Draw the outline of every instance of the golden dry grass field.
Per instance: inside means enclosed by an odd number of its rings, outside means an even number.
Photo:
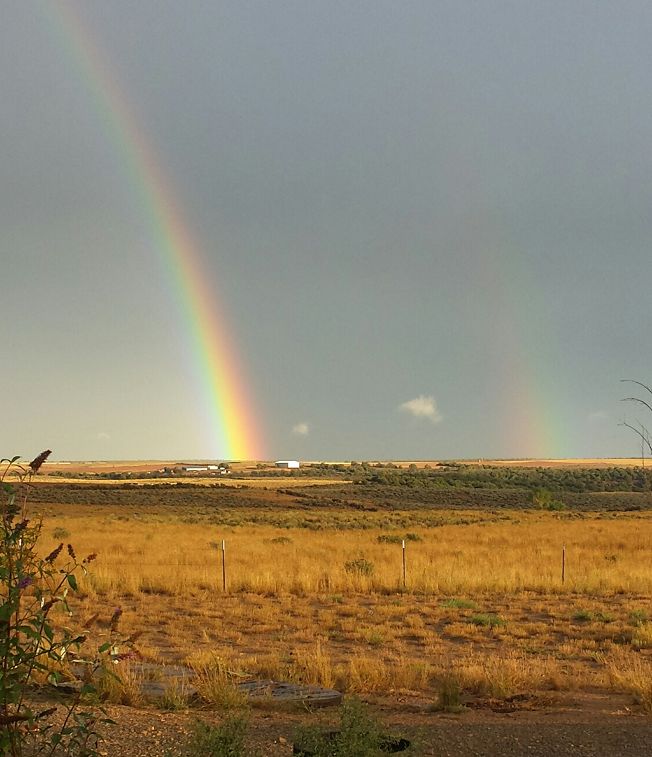
[[[32,506],[42,511],[44,553],[61,541],[72,543],[79,554],[99,553],[73,604],[80,625],[97,615],[92,625],[101,638],[116,607],[122,608],[122,631],[140,634],[136,646],[140,657],[149,661],[202,663],[215,662],[241,674],[334,686],[346,692],[426,696],[435,707],[486,699],[508,701],[522,695],[544,706],[556,692],[593,691],[631,693],[633,703],[652,711],[652,514],[648,511],[618,512],[549,512],[503,509],[439,510],[435,522],[430,511],[372,509],[361,513],[347,507],[311,508],[288,511],[271,490],[255,496],[270,498],[263,508],[225,504],[223,512],[202,506],[169,507],[162,493],[160,504],[139,502],[140,487],[134,485],[130,505],[54,503]],[[225,543],[226,591],[222,587],[222,539]],[[406,568],[404,584],[401,542],[406,539]],[[561,577],[562,546],[566,548],[565,581]]]

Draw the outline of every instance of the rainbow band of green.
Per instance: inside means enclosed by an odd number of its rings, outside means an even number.
[[[72,3],[60,0],[46,6],[52,22],[58,29],[64,48],[84,80],[108,137],[114,146],[132,187],[180,306],[202,384],[203,404],[207,413],[206,423],[210,425],[212,449],[206,455],[231,460],[265,458],[261,434],[236,349],[228,337],[231,331],[214,295],[205,284],[198,245],[186,223],[170,182],[165,175],[153,148],[139,124],[132,107],[116,82],[103,58],[98,45],[82,22]]]
[[[501,457],[543,459],[570,456],[573,448],[560,410],[563,380],[563,362],[555,350],[547,310],[542,304],[532,275],[523,259],[525,243],[521,243],[508,223],[496,219],[473,193],[473,187],[482,184],[475,177],[476,167],[464,164],[459,168],[464,174],[468,208],[467,215],[459,221],[463,232],[462,243],[469,249],[477,250],[477,257],[469,272],[474,280],[474,289],[485,293],[484,307],[487,317],[478,320],[475,337],[484,344],[491,344],[500,359],[477,367],[479,376],[491,373],[499,378],[500,389],[493,394],[492,400],[504,408],[503,420],[496,435]]]

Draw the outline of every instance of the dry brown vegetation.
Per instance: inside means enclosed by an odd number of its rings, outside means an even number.
[[[101,635],[117,605],[123,609],[123,632],[139,634],[138,653],[146,660],[188,663],[206,671],[226,669],[244,674],[319,684],[357,693],[418,692],[430,698],[433,706],[451,710],[469,700],[506,699],[520,695],[544,697],[555,691],[590,689],[629,691],[644,708],[652,709],[652,606],[652,565],[649,560],[652,520],[650,512],[614,512],[462,511],[316,509],[289,506],[275,491],[255,495],[269,498],[265,507],[239,507],[227,499],[222,509],[188,505],[181,508],[140,500],[141,487],[132,487],[130,505],[56,503],[43,506],[46,551],[59,541],[71,541],[80,553],[96,552],[100,555],[92,574],[82,581],[77,615],[93,622]],[[222,591],[221,540],[226,542],[227,592]],[[406,539],[407,573],[403,584],[400,541]],[[566,546],[566,577],[561,583],[562,545]],[[207,674],[204,687],[220,685]]]

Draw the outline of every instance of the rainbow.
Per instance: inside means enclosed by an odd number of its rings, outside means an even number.
[[[138,201],[178,304],[196,361],[210,436],[210,456],[226,459],[261,459],[265,457],[262,433],[236,348],[229,338],[231,330],[202,269],[200,246],[185,221],[180,203],[154,149],[124,92],[115,80],[98,44],[71,2],[60,0],[46,6],[50,20],[77,72],[84,80],[109,139],[113,144]]]
[[[484,310],[491,315],[477,324],[476,339],[494,346],[495,361],[491,364],[479,367],[480,372],[493,378],[492,398],[503,420],[497,427],[495,441],[500,457],[544,459],[572,456],[571,432],[563,420],[563,377],[559,373],[564,366],[552,341],[547,311],[540,299],[536,284],[523,261],[524,246],[507,223],[498,222],[480,206],[471,193],[471,210],[461,225],[466,229],[464,241],[470,249],[477,249],[477,258],[470,274],[475,278],[477,290],[485,292]]]

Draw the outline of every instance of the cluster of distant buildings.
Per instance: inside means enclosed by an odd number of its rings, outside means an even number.
[[[209,464],[205,465],[182,465],[181,468],[182,472],[191,473],[207,472],[216,473],[220,475],[227,475],[230,471],[229,466],[224,464]]]
[[[228,475],[231,471],[230,467],[227,463],[207,464],[187,464],[181,463],[171,467],[167,466],[157,471],[157,473],[169,476],[176,476],[186,474],[190,474],[205,473],[209,475]]]
[[[229,463],[218,463],[214,464],[181,464],[177,465],[173,468],[166,468],[159,472],[169,473],[194,474],[205,473],[209,475],[226,475],[230,473],[231,469]],[[274,462],[275,468],[288,469],[300,469],[300,462],[295,460],[279,460]]]

